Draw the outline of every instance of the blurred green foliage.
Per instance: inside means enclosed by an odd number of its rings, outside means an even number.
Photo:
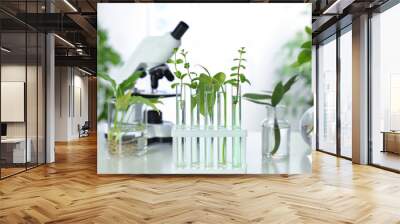
[[[118,53],[112,49],[112,47],[108,45],[107,40],[108,39],[106,31],[100,28],[99,28],[97,32],[97,73],[99,77],[103,77],[108,75],[111,66],[117,66],[122,64],[121,59]],[[107,84],[102,79],[98,79],[98,121],[107,120],[107,100],[112,94],[112,88],[107,88]]]
[[[103,29],[99,29],[97,33],[97,64],[98,86],[98,100],[99,106],[98,121],[106,120],[108,111],[108,102],[113,98],[115,101],[116,110],[124,113],[129,109],[130,105],[137,104],[144,104],[151,107],[157,111],[155,104],[161,103],[157,98],[153,99],[149,99],[132,95],[132,90],[135,86],[137,81],[141,76],[143,72],[137,71],[132,74],[125,80],[119,84],[109,75],[110,68],[113,66],[118,66],[122,64],[121,58],[117,52],[113,50],[111,46],[108,45],[107,40],[107,34]],[[122,117],[120,122],[116,116],[114,120],[114,127],[117,123],[122,122]]]
[[[299,76],[298,84],[288,93],[283,100],[283,104],[287,105],[289,115],[295,120],[299,120],[300,116],[310,107],[313,106],[312,80],[311,71],[312,47],[312,40],[311,36],[312,32],[311,28],[307,26],[301,31],[297,32],[295,36],[282,47],[278,56],[282,64],[276,73],[280,76],[279,80],[286,79],[296,74]]]

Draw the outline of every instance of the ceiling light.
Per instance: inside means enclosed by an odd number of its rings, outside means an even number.
[[[62,41],[66,44],[73,48],[75,48],[75,45],[74,45],[70,42],[60,36],[56,34],[53,35]]]
[[[1,49],[0,47],[1,51],[3,51],[7,53],[10,53],[12,51],[4,47],[1,47]]]
[[[68,0],[64,0],[64,3],[68,5],[74,12],[78,12],[78,11]]]
[[[85,70],[78,67],[78,71],[79,70],[84,73],[90,76],[91,76],[93,75],[89,72]]]

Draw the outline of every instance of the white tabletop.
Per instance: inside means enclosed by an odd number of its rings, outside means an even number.
[[[241,170],[223,169],[208,169],[208,170],[192,168],[178,168],[173,164],[172,153],[172,145],[167,143],[150,145],[147,154],[140,156],[125,156],[123,157],[112,155],[108,152],[106,141],[102,128],[99,128],[98,139],[97,168],[98,174],[290,174],[311,173],[311,149],[303,140],[299,132],[292,132],[290,148],[290,154],[289,158],[283,159],[277,159],[263,160],[261,154],[261,134],[257,132],[249,132],[247,137],[246,158],[246,168]]]

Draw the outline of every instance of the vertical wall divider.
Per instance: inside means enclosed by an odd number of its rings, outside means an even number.
[[[27,128],[28,124],[27,113],[27,87],[28,75],[27,77],[28,69],[28,27],[26,23],[25,24],[25,79],[24,98],[24,112],[25,132],[25,170],[27,170],[27,160],[28,162],[27,151],[28,146],[27,135],[28,130]],[[27,21],[27,0],[25,2],[25,21]]]
[[[40,165],[39,164],[39,34],[40,33],[36,32],[36,166]],[[37,1],[36,8],[37,13],[39,13],[38,7],[38,3]]]
[[[67,71],[69,71],[67,74],[68,74],[68,78],[67,76],[68,82],[68,118],[72,117],[71,116],[71,71],[69,69],[69,67],[67,67]]]
[[[43,55],[44,61],[44,78],[42,73],[42,82],[44,82],[44,127],[44,137],[43,135],[44,143],[44,164],[47,163],[47,123],[47,78],[47,37],[49,35],[46,31],[44,34],[44,57]],[[46,1],[45,11],[47,14],[47,0]],[[43,73],[43,68],[42,71]]]
[[[72,97],[71,95],[72,103],[72,111],[73,119],[74,119],[76,114],[75,113],[75,74],[74,67],[71,67],[71,73],[72,71],[71,78],[72,84],[71,93]]]
[[[1,90],[2,74],[1,69],[2,71],[2,55],[0,51],[0,124],[2,124],[1,113]],[[2,159],[1,153],[2,155],[2,144],[0,144],[0,180],[2,179],[2,163],[1,161],[2,161],[1,157]],[[0,48],[2,45],[2,23],[0,23]]]
[[[316,134],[315,135],[315,140],[316,150],[319,150],[319,55],[318,57],[319,51],[319,44],[317,44],[316,47],[316,67],[315,65],[316,69],[315,73],[316,75],[315,79],[316,93],[315,106],[316,106],[315,111],[315,118],[316,116],[315,125],[316,125],[315,130]]]
[[[59,94],[59,99],[60,103],[59,104],[60,118],[62,117],[62,94]],[[62,90],[62,86],[61,81],[62,83],[62,78],[61,73],[58,77],[58,81],[60,93]]]
[[[337,156],[341,157],[341,87],[340,89],[341,81],[341,71],[340,42],[341,32],[339,28],[340,27],[337,27],[336,36],[336,152]]]
[[[372,82],[371,84],[372,78],[372,46],[372,22],[371,24],[372,17],[372,13],[370,10],[368,13],[368,19],[367,24],[368,22],[367,28],[368,26],[367,37],[368,46],[367,61],[368,66],[367,73],[368,92],[367,99],[367,108],[368,106],[367,116],[368,122],[367,126],[368,138],[367,136],[368,142],[368,152],[367,163],[369,164],[373,164],[373,155],[372,134]]]

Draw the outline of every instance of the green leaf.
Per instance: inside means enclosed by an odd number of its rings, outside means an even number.
[[[236,79],[230,79],[232,80],[228,80],[224,83],[227,84],[229,84],[233,86],[238,86],[238,80]]]
[[[262,105],[266,105],[271,106],[271,104],[269,102],[261,100],[255,100],[247,98],[244,99],[247,100],[247,101]]]
[[[175,53],[177,53],[179,48],[174,48],[173,51]]]
[[[144,104],[150,107],[155,110],[159,111],[159,110],[156,106],[156,104],[162,104],[162,102],[157,98],[145,98],[141,96],[131,96],[129,101],[130,105],[137,104]]]
[[[246,98],[254,100],[264,100],[271,99],[271,95],[270,94],[260,93],[247,93],[242,96],[245,98]]]
[[[244,74],[240,74],[240,80],[242,83],[246,81],[246,76],[245,78]]]
[[[280,144],[281,139],[281,135],[280,131],[279,124],[276,118],[274,120],[274,146],[271,152],[272,156],[273,155],[278,151]]]
[[[196,107],[198,98],[197,95],[192,95],[191,98],[191,110],[192,110]]]
[[[136,71],[129,77],[120,84],[118,88],[118,94],[122,95],[123,94],[128,90],[133,88],[135,86],[136,82],[141,76],[144,73],[141,71]]]
[[[212,78],[209,76],[203,73],[198,77],[198,81],[199,80],[197,91],[197,94],[199,98],[200,103],[199,104],[200,113],[203,115],[205,115],[205,100],[206,92],[210,92],[210,89],[212,92]],[[208,106],[209,104],[211,102],[208,102]]]
[[[243,83],[247,82],[247,83],[251,85],[250,81],[246,78],[244,74],[240,74],[240,82]]]
[[[102,79],[109,82],[114,90],[116,91],[117,87],[116,89],[116,83],[114,79],[113,79],[108,75],[104,73],[98,73],[98,76]]]
[[[298,61],[296,61],[290,65],[291,67],[296,68],[300,67],[302,64],[299,64]]]
[[[305,32],[310,35],[312,34],[312,30],[311,27],[307,26],[305,28]]]
[[[312,47],[312,41],[311,40],[309,41],[304,42],[301,46],[301,48],[307,49],[311,49]]]
[[[245,66],[241,64],[240,67],[244,69],[246,69],[246,67]]]
[[[168,64],[172,64],[176,62],[172,59],[170,57],[167,61]]]
[[[191,66],[190,65],[189,63],[185,63],[184,66],[185,69],[187,69]]]
[[[309,49],[303,49],[298,56],[297,60],[299,64],[303,64],[311,61],[311,50]]]
[[[219,86],[223,85],[224,82],[226,77],[225,73],[221,72],[218,73],[213,76],[213,80],[215,80]]]
[[[289,79],[284,85],[284,87],[285,93],[289,91],[292,86],[298,79],[298,75],[295,75]]]
[[[196,89],[198,85],[197,82],[193,82],[190,84],[190,88],[195,89]]]
[[[172,89],[175,89],[178,84],[179,86],[179,83],[173,83],[171,86]]]
[[[239,74],[237,73],[233,73],[229,76],[231,77],[235,77]]]
[[[271,105],[274,107],[278,105],[282,99],[285,92],[285,89],[283,84],[281,83],[283,82],[279,82],[275,87],[272,94],[271,101]]]
[[[199,77],[199,80],[202,85],[211,85],[212,81],[212,77],[207,75],[203,73],[201,73]]]
[[[131,93],[130,92],[128,93],[123,95],[117,96],[115,102],[115,106],[116,110],[121,111],[126,111],[128,108],[130,104]]]
[[[180,64],[184,62],[183,61],[182,59],[177,59],[176,62],[176,64]]]
[[[188,53],[184,51],[186,50],[182,49],[180,53],[181,55],[185,57],[187,54]]]
[[[231,67],[231,70],[234,71],[238,69],[238,66],[235,66]]]
[[[174,71],[175,76],[179,79],[183,79],[180,77],[182,77],[182,73],[180,71],[176,71],[175,73]]]
[[[208,69],[204,66],[200,65],[197,66],[199,66],[206,72],[208,76],[211,76],[211,74]],[[200,75],[201,75],[201,74],[200,73]]]

